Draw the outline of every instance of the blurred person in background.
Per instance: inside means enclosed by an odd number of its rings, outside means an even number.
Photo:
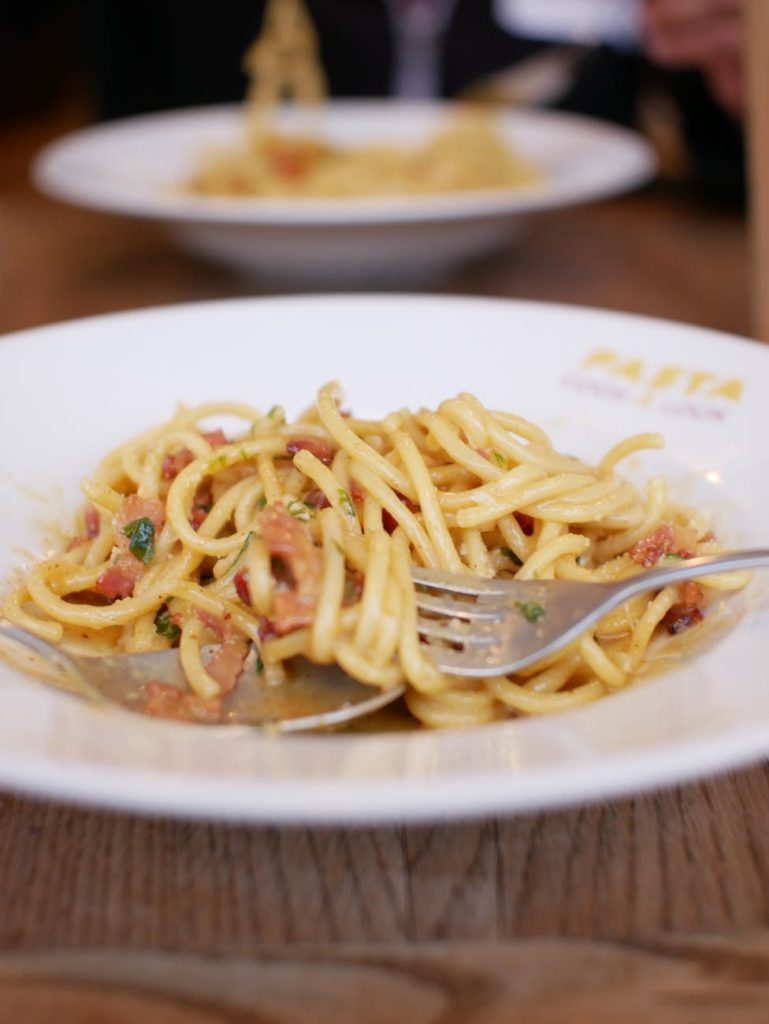
[[[680,152],[665,159],[723,198],[741,194],[744,176],[741,116],[744,104],[742,0],[591,0],[593,4],[634,6],[642,21],[635,46],[604,41],[540,38],[515,28],[515,0],[314,0],[304,0],[317,29],[330,96],[370,97],[407,93],[414,76],[403,75],[404,49],[403,25],[416,18],[432,37],[411,53],[412,60],[435,63],[419,79],[415,92],[449,97],[472,96],[538,104],[595,116],[633,127],[647,128],[649,110],[663,111],[667,126],[661,133],[669,150],[673,134]],[[115,118],[149,111],[242,99],[247,88],[241,58],[260,28],[266,0],[230,0],[217,6],[203,0],[30,0],[23,4],[7,0],[0,8],[0,115],[18,113],[49,102],[70,61],[86,72],[97,118]],[[535,0],[541,11],[551,2],[569,19],[566,0]],[[513,9],[513,20],[501,16],[505,7]]]

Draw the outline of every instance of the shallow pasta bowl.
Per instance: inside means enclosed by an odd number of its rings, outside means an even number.
[[[542,172],[542,182],[527,187],[437,195],[363,199],[268,199],[187,195],[182,188],[206,150],[234,145],[243,132],[243,107],[221,106],[143,116],[83,129],[49,145],[38,157],[33,171],[36,184],[49,195],[88,207],[165,222],[181,244],[197,254],[260,277],[289,283],[358,284],[413,283],[440,276],[458,265],[510,242],[523,215],[602,198],[637,186],[650,177],[655,166],[650,148],[637,134],[576,115],[517,111],[495,114],[495,123],[504,140]],[[315,114],[307,127],[333,143],[350,147],[376,143],[405,146],[422,144],[452,119],[450,104],[428,103],[333,101]],[[291,110],[281,113],[278,125],[301,131],[305,126]]]
[[[79,498],[78,483],[108,448],[167,416],[176,403],[228,398],[267,407],[279,401],[295,415],[330,376],[341,380],[350,406],[361,415],[379,416],[392,408],[432,404],[459,390],[471,390],[489,406],[512,409],[549,429],[557,448],[594,460],[623,435],[660,430],[668,448],[635,457],[627,470],[638,480],[664,473],[676,499],[709,514],[719,537],[733,547],[767,546],[768,458],[749,438],[761,436],[769,377],[769,352],[757,345],[707,331],[635,317],[535,304],[457,299],[360,296],[239,301],[167,308],[80,321],[8,336],[0,342],[0,425],[4,511],[0,528],[0,579],[6,580],[55,541],[54,523],[66,523]],[[750,586],[727,602],[701,644],[684,647],[678,659],[624,691],[583,708],[544,718],[517,719],[469,730],[358,733],[284,737],[159,721],[87,705],[0,664],[0,785],[62,799],[178,816],[262,821],[327,822],[446,818],[538,808],[596,799],[678,781],[751,761],[769,752],[769,689],[764,685],[769,648],[767,580],[757,575]],[[60,385],[75,364],[79,369],[78,395]],[[521,378],[519,347],[525,347],[525,382]]]

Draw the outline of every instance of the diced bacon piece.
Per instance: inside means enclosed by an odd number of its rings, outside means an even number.
[[[68,542],[65,550],[68,552],[80,546],[97,537],[100,531],[100,517],[96,508],[92,505],[88,504],[85,508],[84,513],[84,519],[85,533],[74,537]]]
[[[95,592],[111,600],[121,599],[129,597],[133,594],[136,584],[143,574],[145,567],[140,561],[130,555],[120,555],[114,564],[100,574],[93,588]]]
[[[274,605],[273,626],[276,633],[282,635],[312,621],[321,585],[322,565],[322,554],[314,544],[311,533],[305,524],[288,513],[282,504],[275,503],[266,507],[260,517],[260,526],[263,540],[272,559],[281,559],[289,569],[293,584],[290,589],[275,594]]]
[[[674,547],[673,527],[668,524],[663,524],[657,528],[645,538],[636,542],[630,549],[630,556],[633,562],[648,568],[657,564],[664,554],[671,553]]]
[[[673,526],[673,546],[672,553],[676,554],[683,559],[687,559],[693,557],[696,550],[697,540],[697,531],[691,527],[684,527],[677,524]]]
[[[523,533],[527,536],[531,536],[534,531],[534,518],[527,514],[522,512],[515,512],[514,516],[518,523]]]
[[[189,520],[191,525],[197,530],[202,524],[210,511],[213,504],[213,494],[211,484],[209,480],[205,480],[198,487],[194,495]]]
[[[281,503],[276,502],[266,507],[261,513],[259,520],[262,537],[268,552],[273,557],[284,558],[290,562],[296,561],[301,569],[305,568],[304,562],[310,563],[320,554],[314,546],[310,532],[300,520],[289,514]],[[294,573],[295,577],[302,573]]]
[[[121,550],[128,551],[130,542],[129,538],[125,536],[124,529],[130,523],[143,518],[149,519],[153,524],[156,537],[165,522],[165,505],[160,499],[144,499],[135,494],[125,497],[120,509],[113,518],[113,526],[116,544]]]
[[[185,721],[206,722],[215,722],[220,719],[222,707],[220,698],[205,700],[195,694],[185,693],[174,686],[152,680],[145,683],[142,691],[143,701],[142,711],[149,716]]]
[[[212,431],[202,432],[202,436],[214,449],[232,443],[231,441],[220,428]]]
[[[391,535],[397,527],[397,522],[388,510],[384,509],[382,511],[382,524],[385,531]]]
[[[691,580],[678,584],[678,603],[686,606],[697,607],[701,605],[705,596],[703,587],[695,581]]]
[[[320,509],[330,507],[330,502],[322,490],[318,489],[313,489],[305,495],[302,499],[305,504],[316,509]]]
[[[326,465],[330,465],[333,460],[335,452],[331,444],[327,441],[317,438],[293,438],[288,441],[286,445],[286,452],[288,456],[292,457],[302,450],[305,450],[309,452]]]
[[[703,618],[703,614],[699,607],[680,604],[675,604],[668,611],[663,620],[663,624],[671,635],[676,635],[693,625],[701,622]]]
[[[162,461],[161,473],[164,480],[172,480],[188,465],[193,461],[193,453],[186,447],[167,454]]]
[[[248,643],[243,639],[234,637],[224,641],[206,666],[207,673],[219,684],[222,696],[229,693],[234,687],[242,671],[245,660],[248,653]]]
[[[393,516],[385,509],[383,509],[382,517],[384,530],[391,535],[397,527],[397,522]],[[410,512],[415,513],[419,510],[417,505],[412,502],[409,498],[399,492],[396,492],[397,496]]]
[[[98,511],[94,506],[89,504],[86,507],[84,514],[84,522],[87,538],[92,539],[98,536],[100,529],[100,517]]]
[[[295,630],[311,624],[313,620],[317,601],[314,596],[301,594],[296,590],[277,591],[274,596],[272,627],[277,636],[282,636]]]
[[[270,158],[273,169],[277,176],[286,180],[295,180],[305,176],[308,170],[309,162],[309,153],[299,146],[288,142],[274,148],[270,154]]]
[[[221,618],[203,609],[197,608],[194,613],[196,618],[222,641],[239,636],[232,626]]]
[[[234,575],[233,580],[238,597],[246,605],[251,606],[251,598],[248,583],[248,570],[242,568]]]
[[[163,459],[161,471],[163,479],[172,480],[188,465],[195,459],[191,450],[185,447],[167,454]],[[201,435],[214,449],[232,443],[220,428],[214,431],[204,432]]]
[[[259,639],[263,642],[277,635],[273,624],[271,620],[264,616],[259,616],[258,619],[259,624],[258,631]]]
[[[662,524],[646,537],[634,544],[630,550],[630,556],[633,561],[647,568],[656,565],[665,554],[673,554],[684,559],[693,557],[697,542],[697,533],[693,528],[667,524]]]

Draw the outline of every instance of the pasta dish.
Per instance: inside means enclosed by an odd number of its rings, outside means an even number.
[[[361,419],[345,410],[337,385],[322,386],[314,404],[292,423],[278,404],[263,412],[244,404],[222,403],[180,408],[172,418],[109,453],[81,487],[86,498],[65,551],[35,566],[4,602],[3,612],[13,623],[73,653],[97,655],[178,647],[189,690],[149,682],[141,706],[149,714],[198,721],[218,721],[226,698],[236,687],[250,646],[256,647],[260,685],[281,686],[294,658],[335,665],[371,688],[407,685],[405,704],[418,722],[435,727],[483,723],[515,715],[541,714],[585,704],[624,687],[645,670],[657,634],[697,628],[718,591],[742,587],[747,576],[737,572],[671,586],[624,602],[567,648],[513,676],[474,681],[440,674],[418,632],[412,566],[425,566],[487,577],[608,581],[636,574],[663,561],[719,551],[708,524],[694,511],[669,505],[664,480],[653,477],[641,493],[616,472],[617,463],[637,450],[661,447],[660,436],[647,433],[622,440],[594,466],[558,452],[542,429],[513,413],[488,409],[472,394],[462,393],[430,409],[394,411],[382,419]],[[201,648],[212,643],[216,653],[206,662]]]
[[[238,196],[328,198],[420,195],[529,186],[539,182],[540,173],[505,144],[488,119],[477,113],[464,113],[428,141],[411,149],[381,144],[346,148],[330,144],[319,136],[282,134],[259,122],[250,126],[244,144],[236,151],[208,155],[191,180],[188,187],[198,194]]]
[[[269,0],[260,33],[247,52],[242,63],[250,80],[246,100],[246,135],[240,147],[206,156],[186,187],[192,192],[210,195],[270,197],[367,197],[454,192],[468,190],[519,187],[537,183],[540,174],[503,142],[488,118],[469,109],[433,138],[411,149],[384,144],[348,147],[333,145],[316,133],[292,134],[275,130],[272,117],[280,100],[290,100],[308,111],[319,105],[327,93],[313,20],[300,0]]]

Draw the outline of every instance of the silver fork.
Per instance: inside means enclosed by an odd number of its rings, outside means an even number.
[[[404,691],[404,685],[383,691],[355,681],[335,666],[316,665],[303,659],[295,659],[285,684],[274,686],[262,682],[257,667],[257,653],[252,647],[235,688],[223,702],[222,714],[215,724],[260,727],[279,732],[305,731],[333,727],[372,713],[397,699]],[[30,674],[92,701],[117,705],[135,711],[142,710],[145,684],[152,681],[175,687],[182,693],[189,693],[177,649],[143,653],[89,657],[72,655],[11,624],[0,621],[0,658]],[[212,655],[216,647],[203,648],[204,662]]]
[[[418,630],[426,639],[441,641],[442,645],[430,644],[428,648],[437,668],[448,674],[479,678],[508,674],[521,669],[567,646],[609,611],[634,595],[716,572],[769,566],[769,549],[754,549],[687,559],[613,583],[594,583],[565,580],[524,581],[474,578],[436,570],[414,569],[411,574],[417,586]]]

